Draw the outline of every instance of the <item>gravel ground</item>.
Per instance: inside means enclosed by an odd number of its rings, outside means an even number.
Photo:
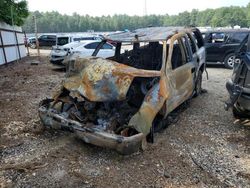
[[[0,67],[0,183],[0,187],[250,187],[250,126],[234,119],[231,111],[225,112],[223,106],[224,102],[227,98],[227,93],[225,87],[225,83],[232,71],[219,67],[208,68],[209,80],[204,79],[203,86],[208,92],[191,100],[186,108],[178,113],[178,121],[168,126],[163,132],[155,134],[155,144],[149,144],[146,150],[127,156],[122,156],[111,150],[97,147],[84,143],[68,133],[45,130],[41,124],[37,113],[39,101],[51,95],[53,90],[63,77],[64,73],[53,70],[53,66],[48,63],[47,57],[41,57],[39,65],[31,65],[31,62],[39,61],[34,57],[29,57],[19,62]]]

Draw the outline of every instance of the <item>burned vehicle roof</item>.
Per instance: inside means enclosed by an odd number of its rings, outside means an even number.
[[[142,41],[140,42],[147,41],[165,41],[171,36],[179,32],[188,30],[193,31],[191,30],[195,28],[189,27],[191,28],[181,27],[150,27],[146,28],[142,28],[131,31],[119,33],[112,34],[105,37],[105,39],[115,41],[125,42],[129,42]]]

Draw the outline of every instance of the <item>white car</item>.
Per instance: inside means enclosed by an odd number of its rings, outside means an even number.
[[[81,41],[75,41],[77,42],[73,42],[66,44],[62,46],[52,46],[52,49],[50,55],[50,62],[53,63],[61,63],[67,55],[69,55],[71,50],[75,49],[74,48],[79,46],[83,44],[82,43]]]
[[[98,41],[94,41],[96,42],[88,42],[84,44],[74,48],[71,52],[78,55],[78,56],[82,57],[86,57],[91,56],[100,42]],[[99,57],[106,58],[114,56],[115,52],[115,48],[112,44],[106,43],[105,43],[99,51],[97,55],[95,56]]]
[[[92,55],[95,49],[100,42],[101,41],[91,40],[86,40],[82,41],[72,42],[62,46],[56,48],[52,48],[52,50],[50,56],[50,62],[54,64],[61,64],[65,57],[71,54],[75,54],[78,56],[83,57],[87,57]],[[114,56],[115,52],[115,47],[112,45],[108,43],[106,43],[99,51],[97,55],[95,56],[99,57],[106,58]]]
[[[97,40],[101,41],[102,39],[103,38],[99,35],[88,36],[78,35],[57,35],[56,42],[56,46],[61,46],[72,42],[86,40]]]

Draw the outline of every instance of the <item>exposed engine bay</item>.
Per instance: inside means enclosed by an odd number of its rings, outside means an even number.
[[[135,78],[132,83],[127,93],[126,99],[121,101],[94,102],[90,101],[83,97],[77,97],[71,96],[70,92],[64,88],[62,92],[54,102],[50,108],[54,109],[56,112],[60,112],[66,118],[72,119],[91,127],[95,127],[101,130],[120,135],[125,136],[130,136],[134,134],[138,133],[134,128],[128,125],[129,121],[134,114],[138,111],[143,101],[145,96],[154,83],[159,82],[159,78]]]
[[[140,108],[144,105],[148,105],[146,99],[151,89],[151,94],[150,101],[157,105],[160,77],[160,71],[139,69],[123,64],[118,63],[112,60],[93,57],[89,59],[80,59],[72,60],[68,63],[67,68],[66,79],[62,82],[62,86],[53,98],[42,101],[40,105],[40,116],[45,125],[50,127],[68,130],[73,132],[81,130],[82,132],[89,131],[104,132],[115,136],[115,140],[120,136],[129,138],[140,135],[140,140],[137,144],[141,146],[143,137],[145,140],[150,131],[151,126],[155,116],[161,108],[154,110],[147,116],[150,118],[143,118],[143,113],[149,113],[151,112],[140,112]],[[133,64],[138,67],[142,61],[139,59],[143,57],[142,55],[138,60],[134,59]],[[129,153],[135,151],[130,149],[122,149],[121,153]],[[123,59],[130,59],[125,56],[132,52],[128,52],[121,55]],[[138,125],[148,124],[142,130]],[[137,121],[143,121],[140,123]]]

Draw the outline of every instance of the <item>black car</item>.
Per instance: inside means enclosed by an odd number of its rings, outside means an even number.
[[[45,34],[47,35],[42,35],[38,37],[39,45],[39,46],[43,47],[41,46],[45,46],[52,47],[50,46],[56,45],[56,35],[50,34]],[[29,39],[29,45],[31,48],[35,48],[37,47],[36,43],[36,39],[37,38],[33,37]]]
[[[236,58],[234,52],[239,48],[240,44],[242,41],[247,35],[250,30],[246,29],[225,29],[221,30],[214,30],[203,33],[204,41],[205,41],[206,53],[206,58],[207,64],[221,63],[225,65],[226,68],[233,69],[234,65],[234,62],[239,63],[240,60]]]
[[[229,93],[230,97],[226,102],[225,105],[225,109],[228,110],[231,106],[233,109],[233,113],[236,118],[249,118],[250,116],[250,33],[249,33],[242,42],[239,48],[236,52],[236,57],[240,59],[240,63],[235,64],[233,74],[231,79],[226,83],[226,87]]]

